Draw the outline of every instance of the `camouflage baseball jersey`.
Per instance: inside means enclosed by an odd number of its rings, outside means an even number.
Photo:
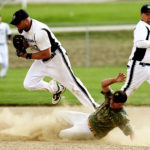
[[[113,94],[112,91],[110,91],[106,93],[101,92],[104,94],[105,98],[104,104],[103,102],[100,106],[101,107],[98,107],[96,111],[89,116],[89,126],[91,127],[90,129],[95,136],[95,137],[100,138],[101,138],[108,134],[108,132],[112,130],[113,128],[118,127],[122,130],[125,135],[129,135],[132,131],[132,128],[130,124],[129,125],[129,120],[126,112],[123,107],[120,109],[114,109],[110,108],[110,100]]]

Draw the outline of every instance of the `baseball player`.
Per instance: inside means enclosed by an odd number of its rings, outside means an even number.
[[[85,107],[94,111],[97,105],[97,104],[81,81],[75,76],[71,68],[70,62],[67,54],[65,50],[55,36],[51,31],[47,25],[29,17],[28,13],[24,10],[23,9],[16,11],[13,16],[13,18],[10,24],[15,25],[20,33],[24,37],[27,42],[26,47],[30,47],[33,52],[34,53],[30,53],[24,52],[26,53],[20,55],[20,50],[17,50],[17,55],[23,58],[29,59],[33,59],[35,60],[29,70],[25,78],[24,83],[24,87],[29,90],[44,90],[48,91],[53,94],[52,102],[53,104],[57,104],[61,98],[61,94],[64,92],[65,88],[69,89],[78,99]],[[44,81],[43,78],[46,76],[48,76],[55,80],[50,81],[49,83]],[[56,84],[56,80],[57,81],[62,84]]]
[[[134,41],[132,52],[129,58],[129,60],[127,66],[127,79],[124,85],[121,89],[121,90],[125,91],[128,97],[145,81],[149,81],[147,82],[150,83],[150,5],[148,4],[141,6],[141,19],[136,26],[136,27],[134,31]]]
[[[116,127],[119,127],[123,132],[126,136],[130,135],[131,141],[134,137],[134,133],[129,121],[129,119],[125,110],[123,107],[127,99],[127,96],[125,92],[121,91],[119,91],[113,92],[109,86],[114,83],[121,82],[125,81],[125,76],[123,73],[119,73],[116,78],[111,78],[104,80],[101,82],[102,88],[102,94],[104,94],[105,100],[97,109],[94,113],[90,114],[82,113],[83,112],[67,111],[61,111],[61,115],[59,115],[59,118],[62,123],[68,123],[68,124],[73,126],[73,127],[66,129],[60,131],[59,135],[61,138],[68,139],[75,139],[73,140],[82,139],[91,139],[96,138],[100,139],[107,135],[110,131]]]
[[[1,68],[0,77],[5,77],[8,69],[9,60],[8,51],[8,46],[9,45],[6,45],[11,43],[11,31],[8,24],[3,22],[2,21],[2,17],[0,14],[0,60]]]

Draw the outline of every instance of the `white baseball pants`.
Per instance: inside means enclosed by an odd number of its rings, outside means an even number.
[[[128,62],[127,69],[127,77],[126,81],[124,85],[121,89],[121,90],[125,91],[128,97],[141,85],[144,81],[148,81],[146,82],[150,83],[150,66],[144,65],[146,66],[142,66],[140,63],[140,61],[137,61],[131,60]]]
[[[44,62],[41,60],[35,60],[31,67],[30,68],[25,78],[24,83],[24,87],[29,90],[47,90],[52,93],[55,94],[57,90],[57,86],[55,80],[60,82],[62,84],[73,93],[84,106],[89,109],[93,111],[94,111],[96,106],[98,105],[91,96],[86,88],[83,84],[74,74],[71,68],[70,62],[66,53],[65,49],[61,48],[56,50],[56,54],[52,59],[45,62]],[[53,79],[50,83],[43,81],[44,76],[49,76]]]
[[[0,60],[1,68],[0,77],[2,77],[6,76],[6,75],[8,68],[9,61],[8,58],[9,57],[8,54],[8,48],[7,44],[0,44]]]
[[[58,118],[61,123],[67,124],[73,126],[70,128],[68,128],[60,131],[59,136],[60,138],[67,139],[77,140],[84,139],[93,139],[94,137],[94,136],[90,130],[88,124],[88,120],[89,114],[84,113],[80,112],[72,111],[62,111],[58,113]]]

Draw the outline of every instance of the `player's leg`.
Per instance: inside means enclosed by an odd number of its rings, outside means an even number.
[[[48,91],[52,93],[56,93],[56,92],[58,89],[58,87],[55,80],[52,80],[49,82],[44,81],[43,79],[46,75],[45,73],[47,69],[43,64],[42,61],[37,61],[36,59],[32,65],[31,65],[30,69],[29,69],[24,81],[24,87],[29,90],[44,90]],[[53,72],[52,70],[51,72]]]
[[[150,85],[150,66],[148,66],[146,67],[147,77],[147,81]]]
[[[0,49],[2,50],[1,53],[1,57],[2,61],[1,66],[1,71],[0,75],[1,77],[5,77],[8,69],[8,48],[6,44],[2,44],[4,45],[1,45]]]
[[[58,87],[55,83],[55,87],[50,84],[44,81],[43,82],[43,78],[46,76],[49,76],[55,80],[56,80],[62,84],[70,90],[80,101],[80,102],[88,108],[94,110],[95,110],[96,104],[95,102],[85,87],[79,79],[75,77],[71,69],[69,60],[65,52],[61,53],[57,49],[56,54],[53,59],[46,62],[40,61],[35,61],[30,68],[28,72],[24,81],[24,87],[30,90],[47,90],[52,93],[55,94],[58,89]]]
[[[56,51],[56,56],[51,60],[51,64],[53,64],[53,71],[55,71],[55,79],[65,86],[68,89],[74,94],[83,105],[89,109],[94,110],[95,110],[96,106],[98,105],[91,96],[87,89],[86,88],[83,84],[74,74],[71,68],[70,62],[66,53],[64,49],[62,48]],[[50,68],[48,73],[50,74],[51,71]]]
[[[87,113],[80,112],[74,111],[61,111],[57,112],[57,118],[59,122],[70,125],[74,125],[78,123],[83,122],[81,121],[89,116],[89,114]]]
[[[125,83],[121,89],[121,90],[125,91],[128,97],[140,86],[143,82],[147,80],[147,74],[145,68],[146,70],[146,68],[140,65],[139,66],[139,61],[135,61],[131,60],[133,61],[129,61],[127,71],[127,78]]]
[[[77,140],[84,139],[93,139],[94,137],[94,136],[91,132],[88,125],[88,116],[86,117],[81,120],[80,119],[80,124],[79,122],[73,125],[73,127],[66,129],[60,131],[59,136],[60,138],[67,139]]]

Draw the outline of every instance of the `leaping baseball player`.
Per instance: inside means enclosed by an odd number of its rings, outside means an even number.
[[[44,90],[48,91],[53,94],[52,103],[56,104],[60,101],[61,95],[65,90],[65,88],[69,89],[78,99],[85,107],[94,111],[98,105],[91,96],[87,89],[83,84],[74,74],[71,68],[70,62],[67,54],[65,49],[61,45],[61,44],[57,39],[48,26],[43,23],[29,17],[29,14],[24,10],[22,9],[17,11],[13,14],[13,18],[10,24],[15,25],[18,29],[20,36],[15,36],[13,40],[14,45],[16,48],[17,56],[27,59],[33,59],[35,60],[31,66],[25,78],[24,83],[24,87],[29,90]],[[53,79],[49,83],[44,81],[43,79],[46,75]],[[30,47],[33,53],[27,53],[26,48]],[[56,82],[57,81],[61,84],[57,84]]]

